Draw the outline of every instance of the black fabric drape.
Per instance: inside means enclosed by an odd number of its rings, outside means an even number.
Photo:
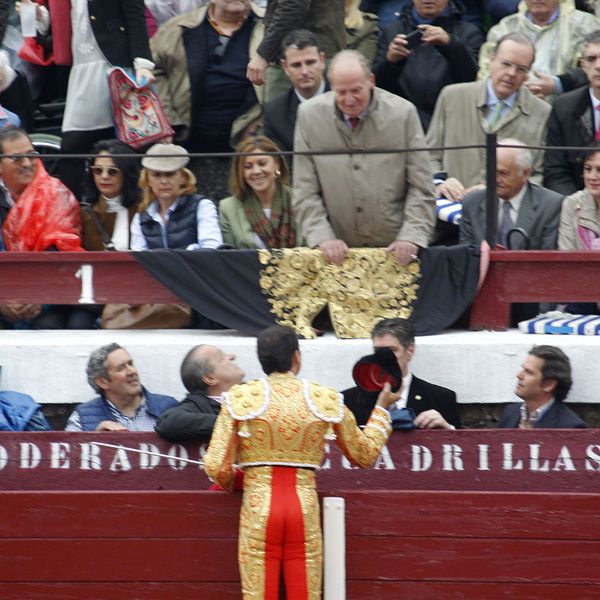
[[[152,251],[136,252],[132,254],[145,267],[147,271],[198,312],[212,320],[244,333],[255,335],[263,329],[275,323],[275,318],[270,312],[270,305],[261,291],[258,280],[260,272],[258,253],[254,250],[223,251],[207,250],[192,251],[180,250],[157,249]]]
[[[443,331],[455,322],[474,301],[479,277],[480,252],[475,246],[460,245],[447,247],[441,246],[421,250],[419,255],[421,262],[421,278],[417,301],[414,307],[411,319],[416,329],[417,335],[431,335]]]
[[[276,322],[269,303],[261,290],[259,280],[261,269],[257,250],[209,250],[193,251],[158,249],[157,250],[133,253],[134,257],[155,277],[184,301],[205,316],[230,328],[253,335]],[[473,246],[453,246],[424,249],[420,252],[421,272],[418,292],[411,319],[419,335],[431,335],[441,332],[455,322],[471,303],[475,296],[479,275],[479,251]]]

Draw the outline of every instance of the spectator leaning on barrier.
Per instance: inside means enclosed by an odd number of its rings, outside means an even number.
[[[282,54],[281,65],[286,75],[292,84],[292,88],[282,92],[267,102],[264,106],[262,114],[264,134],[275,142],[281,150],[292,151],[294,144],[294,133],[297,116],[297,111],[300,104],[325,92],[329,88],[325,79],[325,55],[320,48],[317,37],[311,31],[299,29],[291,32],[285,37],[282,43]],[[291,157],[287,160],[292,161]]]
[[[423,429],[449,429],[462,428],[455,391],[427,382],[413,375],[409,365],[415,350],[415,327],[406,319],[398,318],[396,319],[384,319],[376,324],[372,332],[373,349],[388,348],[393,352],[402,375],[402,382],[399,399],[394,405],[390,406],[390,410],[408,407],[417,415],[414,423],[415,427]],[[359,425],[365,424],[377,399],[377,393],[367,392],[357,387],[343,391],[345,405],[353,412]]]
[[[571,0],[523,0],[519,5],[518,12],[504,18],[488,32],[486,41],[480,51],[478,79],[488,78],[490,59],[497,41],[509,32],[520,32],[529,35],[534,42],[536,50],[536,55],[528,85],[536,95],[550,99],[563,91],[561,80],[558,76],[577,66],[581,43],[586,35],[600,26],[595,16],[583,11],[575,10],[575,3]]]
[[[443,89],[437,101],[427,137],[427,144],[433,148],[472,145],[485,145],[485,133],[496,133],[498,137],[516,138],[529,146],[541,146],[544,140],[550,105],[533,95],[524,85],[535,58],[535,48],[531,40],[523,33],[510,33],[499,40],[490,62],[490,77],[484,81],[450,85]],[[484,184],[486,177],[486,165],[485,148],[473,148],[461,150],[433,150],[430,154],[436,178],[436,194],[459,202],[467,192]],[[541,179],[543,151],[533,150],[534,157],[532,179],[537,182]]]
[[[548,122],[546,146],[585,147],[600,139],[600,56],[600,28],[585,37],[582,44],[582,55],[580,62],[588,81],[588,85],[559,96],[554,103]],[[573,194],[583,188],[583,162],[584,150],[565,150],[558,149],[546,151],[544,162],[544,186],[565,195]]]
[[[585,428],[584,422],[572,411],[563,404],[572,385],[571,366],[568,356],[558,347],[546,345],[532,346],[517,376],[517,385],[515,393],[523,402],[510,404],[504,410],[498,427],[527,429],[536,428]]]
[[[210,438],[220,409],[224,393],[234,385],[242,383],[245,373],[235,362],[235,355],[226,353],[218,347],[203,344],[194,347],[186,355],[181,365],[181,379],[188,393],[179,405],[168,410],[158,418],[155,429],[160,436],[172,442],[181,442],[199,438]]]
[[[483,38],[482,32],[473,25],[462,20],[463,6],[452,0],[437,0],[430,2],[423,0],[413,0],[403,11],[399,19],[388,25],[383,31],[374,70],[377,85],[414,103],[417,108],[424,130],[428,129],[438,95],[445,86],[455,83],[474,81],[477,71],[477,57]],[[408,36],[423,35],[419,44],[410,49]]]
[[[90,356],[86,371],[88,382],[93,389],[99,393],[98,397],[77,406],[69,418],[65,430],[71,431],[153,431],[157,418],[166,410],[177,405],[177,401],[169,396],[151,393],[141,385],[138,372],[129,353],[118,344],[112,343],[96,349]]]
[[[428,246],[435,219],[431,170],[427,152],[406,152],[379,154],[346,154],[354,150],[424,147],[424,137],[416,109],[410,102],[375,87],[374,78],[363,54],[346,49],[333,58],[329,72],[332,90],[300,106],[295,134],[294,150],[300,152],[337,151],[341,154],[296,156],[294,162],[294,212],[307,245],[320,248],[328,261],[341,265],[349,247],[386,247],[402,265],[416,258],[418,248]]]

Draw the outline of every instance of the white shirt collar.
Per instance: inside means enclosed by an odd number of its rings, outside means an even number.
[[[318,96],[324,93],[326,85],[325,80],[323,79],[319,87],[315,93],[310,97],[309,98],[305,98],[298,92],[296,88],[294,88],[294,91],[300,102],[301,103],[305,102],[305,101]]]

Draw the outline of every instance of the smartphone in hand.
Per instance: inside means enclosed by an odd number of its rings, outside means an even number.
[[[406,35],[406,39],[407,43],[405,49],[412,50],[420,45],[422,40],[423,32],[417,29]]]

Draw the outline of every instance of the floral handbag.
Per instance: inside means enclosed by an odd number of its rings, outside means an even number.
[[[152,88],[148,87],[140,88],[127,72],[121,68],[115,67],[109,71],[108,78],[112,104],[113,115],[118,139],[126,143],[135,150],[139,150],[145,147],[158,142],[164,138],[172,136],[174,132],[159,101],[158,97]]]

